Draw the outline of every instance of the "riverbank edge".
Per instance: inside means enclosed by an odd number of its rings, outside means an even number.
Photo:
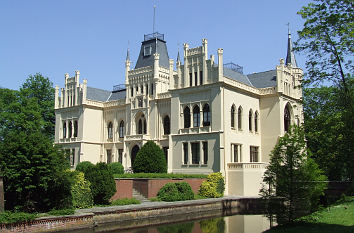
[[[167,223],[198,219],[203,218],[242,213],[259,213],[265,211],[265,203],[260,197],[236,197],[226,196],[228,197],[219,198],[196,200],[172,202],[150,202],[134,205],[121,206],[97,207],[86,209],[77,209],[74,215],[66,216],[40,217],[30,222],[7,224],[0,224],[0,232],[61,232],[66,231],[85,232],[90,231],[98,232],[119,229],[127,229],[139,227],[143,227]]]

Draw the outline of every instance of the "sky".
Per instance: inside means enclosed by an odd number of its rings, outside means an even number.
[[[64,73],[74,76],[75,70],[80,70],[80,83],[84,77],[88,80],[88,86],[109,90],[115,85],[124,83],[126,50],[129,46],[131,60],[134,67],[145,34],[150,34],[153,30],[153,6],[156,4],[155,31],[164,34],[170,58],[176,60],[178,49],[183,55],[183,43],[188,43],[192,47],[201,46],[202,38],[208,38],[208,54],[214,54],[217,59],[217,48],[224,48],[224,63],[233,62],[242,66],[245,74],[270,70],[275,68],[281,58],[286,58],[288,23],[290,23],[293,41],[297,39],[297,31],[301,29],[304,22],[297,13],[309,0],[295,1],[291,0],[191,0],[53,0],[0,0],[0,87],[14,89],[19,89],[29,75],[40,73],[51,80],[54,86],[64,87]],[[298,66],[304,69],[305,55],[296,54]]]

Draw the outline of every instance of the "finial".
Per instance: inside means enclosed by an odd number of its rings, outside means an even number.
[[[297,63],[295,57],[292,45],[291,35],[290,28],[290,23],[287,24],[288,28],[288,41],[287,52],[286,61],[286,65],[291,65],[293,67],[297,67]]]
[[[155,16],[156,12],[155,14],[156,7],[155,3],[153,7],[154,8],[153,21],[153,35],[155,32]]]
[[[290,23],[289,22],[286,24],[288,27],[288,35],[290,39],[291,36],[290,27]]]
[[[179,51],[180,43],[177,43],[178,50],[177,59],[177,63],[180,62],[180,52]]]

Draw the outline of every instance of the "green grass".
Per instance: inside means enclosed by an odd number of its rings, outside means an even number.
[[[126,173],[124,174],[114,174],[114,178],[168,178],[173,179],[173,178],[177,179],[188,178],[207,178],[207,175],[199,174],[181,174],[163,173]]]
[[[292,224],[285,225],[276,227],[265,232],[270,233],[292,233],[299,232],[318,233],[316,232],[325,233],[330,233],[334,232],[339,233],[350,232],[354,232],[354,196],[350,197],[347,197],[333,205],[311,214],[298,219]]]
[[[158,202],[160,200],[156,197],[153,197],[148,199],[152,202]]]
[[[122,199],[118,199],[111,202],[111,206],[116,206],[127,205],[136,204],[140,204],[142,203],[138,200],[134,198],[124,198]]]

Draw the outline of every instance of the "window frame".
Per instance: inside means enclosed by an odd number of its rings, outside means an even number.
[[[193,127],[200,127],[200,109],[198,105],[195,105],[193,108]]]
[[[189,106],[185,106],[183,110],[184,126],[184,128],[190,128],[191,126],[191,117],[190,110]]]
[[[208,103],[205,103],[203,107],[203,126],[210,126],[211,121],[210,120],[210,107]]]

